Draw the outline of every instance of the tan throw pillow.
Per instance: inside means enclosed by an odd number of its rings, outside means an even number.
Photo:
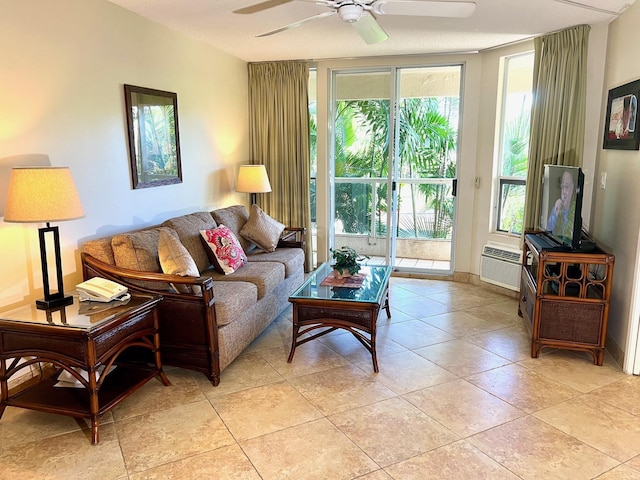
[[[256,244],[261,250],[268,252],[274,252],[277,246],[280,236],[286,226],[272,218],[256,205],[254,204],[251,208],[249,219],[240,231],[241,236]]]
[[[184,276],[200,277],[200,273],[193,259],[187,250],[177,238],[165,231],[160,231],[158,243],[158,253],[160,263],[163,273]]]

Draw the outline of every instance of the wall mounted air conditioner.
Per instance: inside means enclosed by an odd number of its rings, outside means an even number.
[[[481,258],[480,279],[483,281],[516,291],[520,290],[521,265],[522,253],[519,249],[506,245],[494,243],[488,243],[483,246]]]

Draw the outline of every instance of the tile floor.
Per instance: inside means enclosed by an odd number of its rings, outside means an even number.
[[[530,358],[527,337],[515,301],[473,286],[441,281],[391,278],[392,320],[381,312],[378,337],[380,374],[373,373],[370,356],[349,333],[334,333],[298,348],[292,364],[286,363],[290,339],[290,308],[223,373],[220,387],[212,388],[203,375],[176,368],[166,368],[173,387],[164,387],[154,379],[103,419],[100,444],[92,447],[87,429],[68,417],[8,408],[0,422],[0,479],[231,479],[238,480],[321,479],[403,480],[416,479],[640,479],[640,378],[625,375],[608,355],[602,367],[594,366],[584,354],[549,350],[537,359]]]

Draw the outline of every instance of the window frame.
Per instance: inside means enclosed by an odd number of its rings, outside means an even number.
[[[495,232],[504,234],[519,235],[523,232],[516,232],[509,229],[501,228],[504,212],[503,213],[502,195],[505,185],[519,185],[526,186],[526,173],[524,177],[509,175],[503,175],[505,151],[505,137],[507,129],[507,123],[509,119],[506,111],[508,106],[507,98],[509,94],[510,70],[509,65],[511,61],[529,57],[531,61],[531,80],[533,80],[533,69],[534,51],[527,51],[504,56],[500,59],[501,65],[500,71],[501,75],[501,81],[499,84],[499,90],[500,102],[498,106],[498,112],[496,129],[498,133],[497,140],[494,183],[495,187],[494,202],[494,215],[493,228]],[[533,92],[529,94],[533,103]],[[527,150],[527,164],[528,162],[528,148]]]

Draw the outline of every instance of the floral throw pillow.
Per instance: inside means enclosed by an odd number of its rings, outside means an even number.
[[[216,228],[205,230],[201,230],[200,233],[207,247],[207,252],[212,264],[217,271],[226,275],[231,274],[247,263],[247,257],[238,240],[231,230],[224,225],[220,225]]]

